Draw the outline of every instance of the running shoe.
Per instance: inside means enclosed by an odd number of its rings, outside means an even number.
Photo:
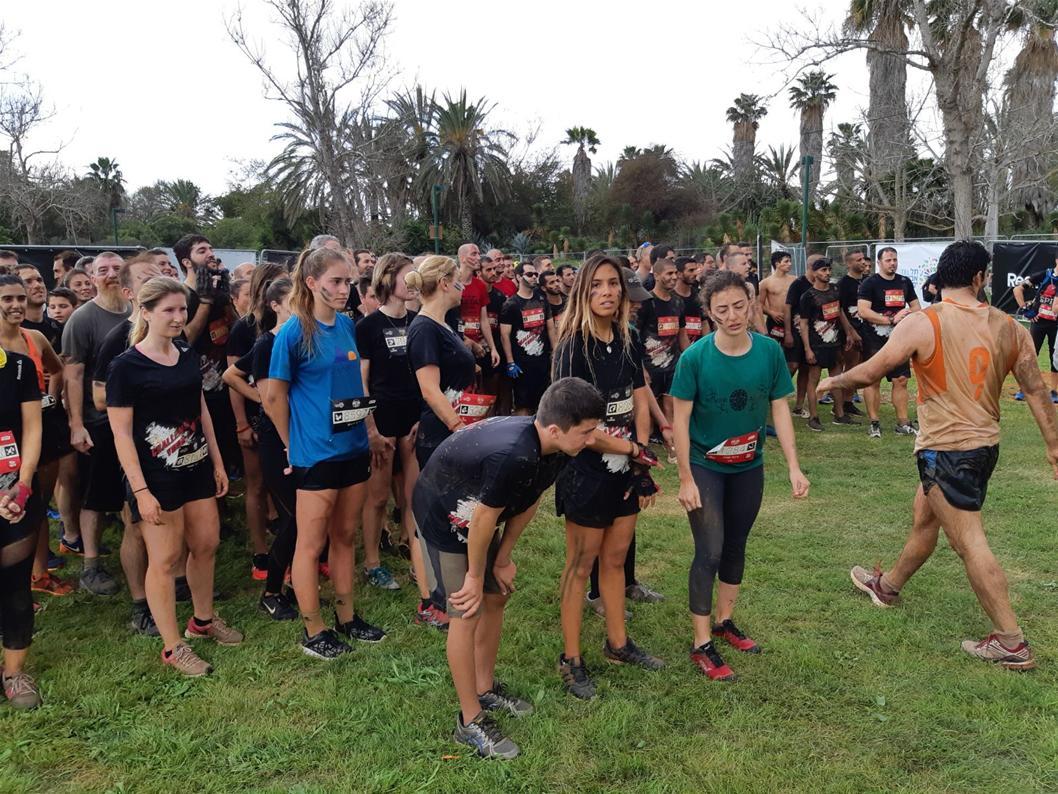
[[[255,554],[252,558],[251,575],[252,579],[256,581],[267,581],[269,556],[268,554]]]
[[[850,576],[854,585],[860,590],[868,595],[876,606],[885,608],[893,605],[896,601],[899,594],[882,589],[881,581],[882,572],[880,566],[875,566],[873,573],[860,566],[854,566],[850,571]]]
[[[499,758],[505,760],[515,759],[520,753],[519,747],[509,738],[504,735],[498,726],[484,710],[468,725],[464,725],[461,712],[457,717],[456,725],[453,735],[453,741],[472,747],[481,758]]]
[[[208,626],[200,626],[194,617],[190,618],[184,633],[186,639],[212,639],[218,644],[224,646],[237,646],[243,642],[243,633],[228,625],[215,614]]]
[[[828,393],[818,400],[818,405],[832,405],[834,401],[833,396],[829,393]]]
[[[881,438],[882,436],[880,425],[880,422],[871,420],[868,433],[869,438]]]
[[[588,670],[582,658],[579,663],[574,663],[560,654],[557,667],[565,688],[567,692],[580,699],[587,700],[593,699],[596,695],[595,687],[589,675]]]
[[[47,567],[48,571],[54,571],[65,567],[66,561],[64,557],[54,554],[49,547],[47,563]]]
[[[811,416],[809,412],[806,408],[802,407],[800,408],[796,408],[792,410],[791,415],[797,418],[807,419]]]
[[[1024,401],[1025,397],[1023,392],[1019,390],[1014,394],[1013,399],[1017,401]]]
[[[161,659],[163,663],[171,666],[184,675],[190,677],[200,677],[208,675],[213,672],[212,666],[200,658],[189,645],[180,642],[167,657],[164,649],[161,654]]]
[[[766,437],[777,437],[777,434],[773,425],[768,424],[765,429],[766,431]]]
[[[815,432],[823,432],[824,429],[818,417],[811,417],[807,423],[808,429]]]
[[[691,651],[690,656],[692,663],[696,665],[702,673],[712,680],[717,681],[736,681],[736,676],[716,650],[712,641],[709,641]]]
[[[856,416],[864,416],[863,412],[851,401],[846,401],[843,406],[846,414]]]
[[[340,639],[332,629],[325,629],[311,638],[303,628],[301,643],[303,652],[308,656],[327,661],[332,661],[344,654],[352,652],[352,648]]]
[[[664,661],[651,655],[636,645],[631,638],[627,638],[626,644],[622,648],[614,649],[610,644],[608,638],[603,649],[604,656],[609,662],[617,664],[628,664],[641,667],[648,670],[661,670],[664,666]]]
[[[409,544],[403,541],[402,541],[397,544],[396,550],[397,556],[405,560],[411,561],[411,550]]]
[[[514,695],[502,682],[495,681],[491,690],[477,696],[482,709],[486,711],[495,712],[503,711],[517,718],[527,716],[533,712],[534,708],[530,703]]]
[[[298,612],[288,595],[283,592],[276,594],[263,594],[259,601],[259,607],[270,616],[273,621],[283,621],[296,620],[298,617]]]
[[[1027,641],[1023,641],[1014,648],[1009,648],[1004,645],[995,634],[990,634],[982,641],[966,640],[961,643],[963,651],[982,660],[997,664],[1007,669],[1023,671],[1034,669],[1036,665],[1033,652]]]
[[[354,613],[353,619],[346,623],[340,623],[336,614],[335,617],[335,631],[349,639],[370,643],[378,643],[385,639],[386,633],[380,628],[370,624]]]
[[[84,554],[83,541],[81,537],[71,540],[60,534],[59,547],[60,553],[67,554],[72,554],[80,556]]]
[[[761,653],[761,648],[757,643],[742,632],[730,618],[712,627],[712,634],[714,638],[723,640],[741,652],[756,654]]]
[[[848,413],[841,416],[834,416],[832,420],[832,424],[837,425],[843,425],[848,426],[852,425],[859,426],[861,423]]]
[[[415,622],[420,624],[434,627],[442,631],[448,631],[449,619],[446,613],[431,603],[425,607],[420,604],[416,613]]]
[[[389,590],[399,590],[400,586],[395,579],[389,569],[384,566],[380,565],[375,568],[364,568],[364,575],[368,583],[372,586],[380,589]]]
[[[598,616],[605,618],[605,607],[601,598],[601,596],[594,598],[587,594],[586,593],[585,600],[586,602]],[[631,611],[625,609],[625,621],[629,620],[633,617]]]
[[[129,623],[129,627],[133,633],[145,636],[150,636],[155,637],[160,635],[158,628],[149,609],[145,605],[142,609],[134,606]]]
[[[49,506],[47,510],[47,518],[50,520],[55,520],[57,521],[61,519],[61,515],[56,508]]]
[[[27,710],[38,708],[43,702],[38,688],[33,678],[23,672],[8,676],[3,676],[3,687],[5,695],[13,708]]]
[[[900,423],[895,425],[894,430],[895,434],[897,435],[918,436],[918,431],[911,423]]]
[[[626,588],[626,597],[633,602],[644,603],[658,603],[665,600],[664,595],[659,592],[654,590],[640,582],[636,582]]]
[[[330,579],[330,571],[328,562],[320,562],[318,566],[318,574],[320,578],[325,579]]]
[[[49,572],[37,577],[32,577],[31,582],[31,591],[43,593],[55,596],[65,596],[70,594],[74,589],[72,584],[66,581],[61,580],[53,576]]]
[[[83,570],[79,579],[80,589],[99,596],[112,596],[118,592],[119,584],[104,568],[98,567]]]

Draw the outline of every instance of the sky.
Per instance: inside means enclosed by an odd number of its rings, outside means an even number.
[[[780,21],[795,22],[799,11],[787,0],[744,0],[738,3],[633,2],[583,3],[540,0],[532,5],[468,0],[447,4],[417,0],[397,0],[387,48],[394,89],[421,83],[440,94],[466,89],[471,98],[486,97],[495,104],[492,122],[519,135],[538,126],[537,148],[556,145],[570,126],[591,126],[603,142],[592,163],[615,160],[624,147],[665,143],[683,159],[705,161],[720,156],[732,139],[725,112],[739,92],[773,95],[758,135],[758,148],[798,143],[798,115],[788,107],[782,63],[757,46]],[[31,141],[40,149],[64,142],[61,158],[69,167],[81,172],[99,155],[118,159],[130,190],[163,179],[189,178],[211,194],[224,193],[241,160],[269,158],[277,149],[274,124],[286,118],[283,106],[266,98],[261,77],[226,35],[225,21],[239,6],[232,0],[182,0],[178,3],[135,0],[56,1],[10,4],[4,11],[3,23],[18,33],[12,49],[21,56],[14,69],[38,82],[55,116]],[[867,100],[867,76],[863,53],[850,53],[830,65],[839,94],[824,123],[828,131],[842,121],[857,121]],[[276,64],[290,63],[290,55],[261,0],[242,0],[247,25]],[[573,147],[562,147],[562,157],[572,160]],[[836,20],[841,5],[829,3]]]

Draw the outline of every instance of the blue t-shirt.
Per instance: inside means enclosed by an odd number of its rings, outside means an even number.
[[[324,460],[345,460],[369,453],[366,429],[362,421],[350,429],[334,433],[332,426],[332,401],[363,397],[360,360],[356,344],[354,323],[348,318],[338,313],[334,326],[328,326],[317,321],[314,355],[307,357],[302,348],[302,333],[300,321],[293,317],[276,332],[268,377],[289,382],[290,424],[289,462],[294,466],[306,469]]]

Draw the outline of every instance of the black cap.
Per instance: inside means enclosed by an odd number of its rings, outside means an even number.
[[[644,288],[642,282],[637,273],[632,268],[622,268],[628,286],[630,302],[643,302],[651,298],[651,294]]]
[[[814,271],[825,267],[828,268],[832,268],[832,260],[826,257],[822,257],[812,262],[809,268]]]

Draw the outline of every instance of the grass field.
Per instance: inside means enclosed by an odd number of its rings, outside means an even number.
[[[1055,553],[1056,493],[1028,408],[1007,399],[1004,406],[1002,456],[984,513],[993,547],[1009,575],[1014,606],[1039,657],[1040,669],[1024,675],[997,670],[961,654],[959,640],[982,637],[990,628],[946,542],[906,589],[901,609],[876,610],[848,582],[850,565],[892,561],[905,536],[916,478],[909,439],[892,435],[893,410],[883,409],[883,439],[869,443],[863,428],[834,428],[824,408],[825,434],[809,434],[798,421],[802,467],[813,483],[809,500],[793,503],[776,443],[769,441],[765,505],[753,532],[738,620],[766,649],[759,657],[725,654],[741,679],[733,684],[710,683],[690,666],[687,573],[692,553],[688,525],[677,504],[673,466],[661,476],[666,494],[639,524],[639,576],[668,595],[664,604],[634,606],[630,635],[669,662],[658,674],[609,666],[602,661],[603,622],[585,617],[585,650],[601,695],[595,702],[582,703],[563,694],[554,667],[560,644],[557,583],[563,560],[562,524],[550,514],[533,522],[516,551],[520,589],[510,605],[498,673],[537,707],[534,716],[506,724],[524,752],[515,762],[482,762],[449,741],[457,705],[448,680],[442,634],[412,624],[413,587],[392,594],[362,587],[362,613],[391,632],[388,640],[328,666],[303,656],[295,642],[296,625],[270,623],[256,608],[258,588],[248,577],[248,557],[237,540],[224,543],[218,575],[221,614],[248,637],[241,648],[200,647],[217,671],[210,679],[189,681],[158,664],[159,642],[129,635],[127,595],[105,601],[80,595],[52,600],[40,617],[28,669],[41,683],[46,706],[31,714],[0,707],[0,791],[411,791],[438,792],[575,791],[1058,791],[1058,557]]]

